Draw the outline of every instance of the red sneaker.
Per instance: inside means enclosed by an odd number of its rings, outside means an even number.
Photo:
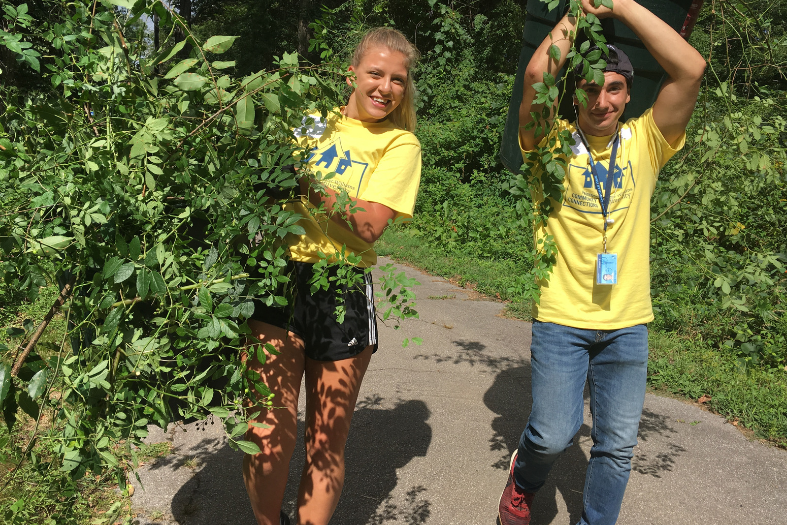
[[[499,504],[499,519],[500,525],[529,525],[531,516],[530,508],[535,495],[535,493],[526,492],[519,488],[515,483],[513,471],[518,451],[515,451],[512,455],[509,471],[509,477],[505,488],[501,496]]]

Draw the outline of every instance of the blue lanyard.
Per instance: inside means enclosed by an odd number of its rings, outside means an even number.
[[[599,177],[592,156],[589,145],[585,140],[584,135],[580,132],[584,144],[588,151],[589,162],[594,182],[599,198],[602,215],[604,219],[604,232],[606,232],[608,224],[608,209],[612,183],[614,178],[614,174],[616,167],[616,159],[618,146],[620,143],[620,133],[616,131],[609,162],[609,167],[604,186],[604,192],[602,193]]]

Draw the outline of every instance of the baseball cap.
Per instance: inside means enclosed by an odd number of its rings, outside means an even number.
[[[603,56],[607,64],[603,71],[615,72],[625,77],[630,86],[633,79],[634,70],[630,60],[623,50],[611,44],[606,44],[610,54]],[[583,75],[584,63],[580,63],[574,69],[574,73],[579,80]],[[586,58],[592,52],[596,50],[600,50],[600,47],[594,45],[581,55]]]

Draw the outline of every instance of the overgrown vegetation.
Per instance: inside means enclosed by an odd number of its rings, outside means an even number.
[[[21,309],[7,313],[7,341],[0,346],[0,402],[9,436],[6,462],[17,461],[4,475],[0,513],[13,522],[63,523],[80,519],[83,493],[111,478],[123,490],[130,472],[138,466],[140,448],[150,423],[165,428],[170,421],[215,416],[222,421],[232,447],[251,454],[260,450],[242,438],[255,411],[240,408],[247,397],[271,407],[274,397],[256,373],[246,371],[243,355],[248,330],[244,321],[253,311],[252,297],[286,306],[279,284],[287,282],[284,238],[303,232],[297,214],[282,208],[298,184],[296,169],[305,155],[292,136],[306,115],[331,111],[338,103],[344,78],[331,66],[302,66],[296,53],[285,53],[273,60],[275,68],[238,76],[225,74],[236,64],[221,58],[237,38],[232,36],[195,37],[183,19],[159,1],[48,2],[48,10],[30,13],[26,4],[3,6],[2,52],[39,75],[16,75],[13,83],[3,86],[0,113],[0,181],[3,187],[0,232],[2,294]],[[382,316],[404,317],[416,315],[408,306],[407,279],[388,270],[382,288],[390,307]],[[329,266],[352,260],[339,246],[340,255],[315,266],[314,288],[328,287],[330,280],[357,281],[356,274],[329,277]],[[141,17],[155,15],[162,43],[151,52]],[[40,487],[32,497],[17,497],[27,483]],[[260,362],[275,348],[267,345],[254,348]],[[47,494],[76,494],[49,504]],[[100,520],[112,522],[121,503]],[[25,309],[26,300],[40,306]],[[39,339],[43,329],[50,341]]]

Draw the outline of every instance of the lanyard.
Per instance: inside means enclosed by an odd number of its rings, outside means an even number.
[[[589,145],[586,140],[582,131],[578,128],[580,136],[587,150],[591,172],[598,195],[602,214],[604,221],[604,230],[603,234],[604,248],[604,253],[606,253],[607,238],[606,233],[608,225],[613,221],[608,218],[609,214],[608,210],[610,194],[616,166],[616,159],[618,147],[620,143],[620,133],[617,129],[614,139],[609,162],[609,167],[604,186],[604,192],[602,192],[600,181],[596,167],[596,163],[593,160]]]

